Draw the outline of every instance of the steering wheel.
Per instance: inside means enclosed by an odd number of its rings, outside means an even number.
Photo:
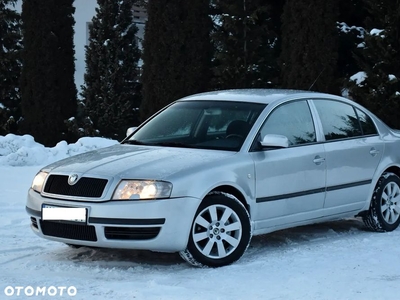
[[[225,137],[226,139],[233,138],[238,138],[243,139],[243,136],[238,134],[230,134]]]

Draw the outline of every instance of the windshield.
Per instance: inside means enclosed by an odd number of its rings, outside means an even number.
[[[265,104],[221,101],[181,101],[173,104],[150,120],[134,133],[129,139],[123,142],[126,143],[145,145],[213,149],[238,151],[242,145],[251,128],[261,112],[265,108]]]

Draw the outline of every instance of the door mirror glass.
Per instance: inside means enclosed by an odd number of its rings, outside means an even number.
[[[126,134],[127,138],[129,136],[134,132],[135,132],[138,127],[131,127],[127,129]]]

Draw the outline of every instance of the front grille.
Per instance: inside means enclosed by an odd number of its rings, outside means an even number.
[[[36,228],[37,230],[38,228],[37,219],[33,217],[31,217],[31,222],[32,226]]]
[[[82,197],[99,198],[102,194],[107,183],[107,179],[102,179],[86,177],[83,177],[78,180],[78,182],[73,185],[68,185],[68,176],[64,175],[50,175],[48,179],[44,188],[44,192],[47,193],[62,195]]]
[[[161,227],[105,227],[105,237],[108,239],[131,240],[146,240],[155,238],[159,234]]]
[[[57,222],[48,221],[44,221],[40,220],[40,226],[42,231],[44,235],[57,237],[77,240],[92,241],[97,241],[97,235],[96,237],[95,227],[83,224],[82,225]]]

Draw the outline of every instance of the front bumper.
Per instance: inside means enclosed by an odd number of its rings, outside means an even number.
[[[97,247],[128,249],[139,249],[166,252],[176,252],[186,249],[190,230],[195,213],[201,201],[200,199],[187,197],[161,200],[119,201],[111,201],[98,203],[77,201],[69,201],[42,197],[40,194],[30,189],[28,195],[26,210],[31,218],[31,228],[38,236],[48,239],[69,244]],[[87,224],[69,222],[49,221],[41,221],[42,204],[65,207],[82,207],[87,208]]]

